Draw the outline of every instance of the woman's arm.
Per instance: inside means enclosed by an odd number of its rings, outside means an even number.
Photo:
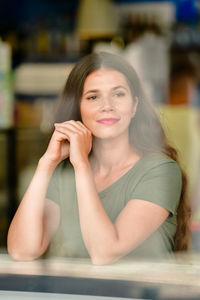
[[[55,222],[57,226],[59,218],[59,209],[58,205],[49,200],[45,199],[46,190],[50,179],[54,169],[46,167],[42,160],[40,160],[33,178],[22,200],[10,226],[8,234],[8,251],[15,259],[20,260],[30,260],[38,257],[42,255],[48,246],[49,240],[51,236],[56,228],[49,228],[48,221],[52,210],[54,209],[56,213],[56,220]]]
[[[169,216],[169,211],[156,204],[137,199],[131,200],[128,203],[119,215],[115,223],[113,224],[108,217],[101,203],[97,193],[93,179],[93,176],[89,165],[86,163],[84,164],[80,164],[75,167],[76,181],[79,208],[80,222],[84,242],[94,264],[104,264],[112,262],[127,254],[127,253],[135,248],[140,244],[158,228],[165,220]]]
[[[8,237],[8,251],[16,260],[32,260],[42,255],[47,248],[50,240],[52,236],[58,227],[60,215],[59,206],[51,200],[45,198],[48,185],[51,177],[58,163],[60,162],[69,155],[69,145],[66,141],[66,136],[60,133],[55,130],[53,134],[47,150],[39,162],[32,180],[22,200],[9,228]]]

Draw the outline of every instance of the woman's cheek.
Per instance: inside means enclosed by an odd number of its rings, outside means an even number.
[[[92,125],[92,120],[89,119],[91,118],[84,118],[86,117],[82,118],[82,122],[88,129],[92,131],[93,126]]]

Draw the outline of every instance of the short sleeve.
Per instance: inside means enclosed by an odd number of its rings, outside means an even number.
[[[152,167],[146,171],[132,192],[131,191],[130,199],[139,199],[149,201],[159,205],[170,211],[173,216],[176,212],[176,210],[180,199],[182,184],[182,177],[180,169],[177,163],[172,160],[168,160],[170,161],[165,161],[157,164],[157,165]]]

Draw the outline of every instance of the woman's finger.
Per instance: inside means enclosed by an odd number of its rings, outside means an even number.
[[[91,132],[81,121],[77,121],[78,124],[85,130],[91,134]]]
[[[67,122],[65,123],[59,123],[55,124],[55,128],[57,129],[67,131],[65,130],[70,130],[74,132],[76,132],[76,131],[81,129],[80,127],[75,125],[75,124]]]
[[[72,135],[76,135],[81,131],[79,130],[78,130],[75,128],[69,126],[65,126],[61,125],[60,126],[56,126],[56,131],[64,135],[66,137],[64,138],[70,140],[70,139]]]
[[[56,125],[55,126],[56,130],[65,134],[66,134],[66,135],[69,139],[72,134],[78,135],[80,134],[89,135],[87,134],[91,135],[90,131],[88,130],[86,129],[88,128],[83,127],[78,124],[71,123],[67,123],[63,124],[64,123]]]
[[[77,121],[76,124],[82,128],[88,130],[88,129],[81,121]]]
[[[74,130],[76,129],[80,131],[84,130],[84,132],[87,131],[89,131],[84,125],[82,122],[78,121],[70,120],[71,121],[67,121],[63,123],[60,123],[54,124],[59,127],[59,126],[63,126],[64,129],[64,127],[68,128],[72,128],[70,129]]]
[[[55,139],[60,142],[66,140],[68,140],[68,137],[66,136],[67,135],[58,130],[56,130],[55,135]]]

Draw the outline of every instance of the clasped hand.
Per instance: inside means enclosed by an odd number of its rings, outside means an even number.
[[[76,121],[70,120],[72,121],[68,121],[61,123],[54,123],[55,128],[54,132],[52,136],[45,155],[50,161],[56,165],[60,163],[63,160],[69,157],[70,160],[74,167],[79,164],[88,161],[88,154],[90,153],[92,145],[92,135],[90,131],[84,126],[82,122]]]

